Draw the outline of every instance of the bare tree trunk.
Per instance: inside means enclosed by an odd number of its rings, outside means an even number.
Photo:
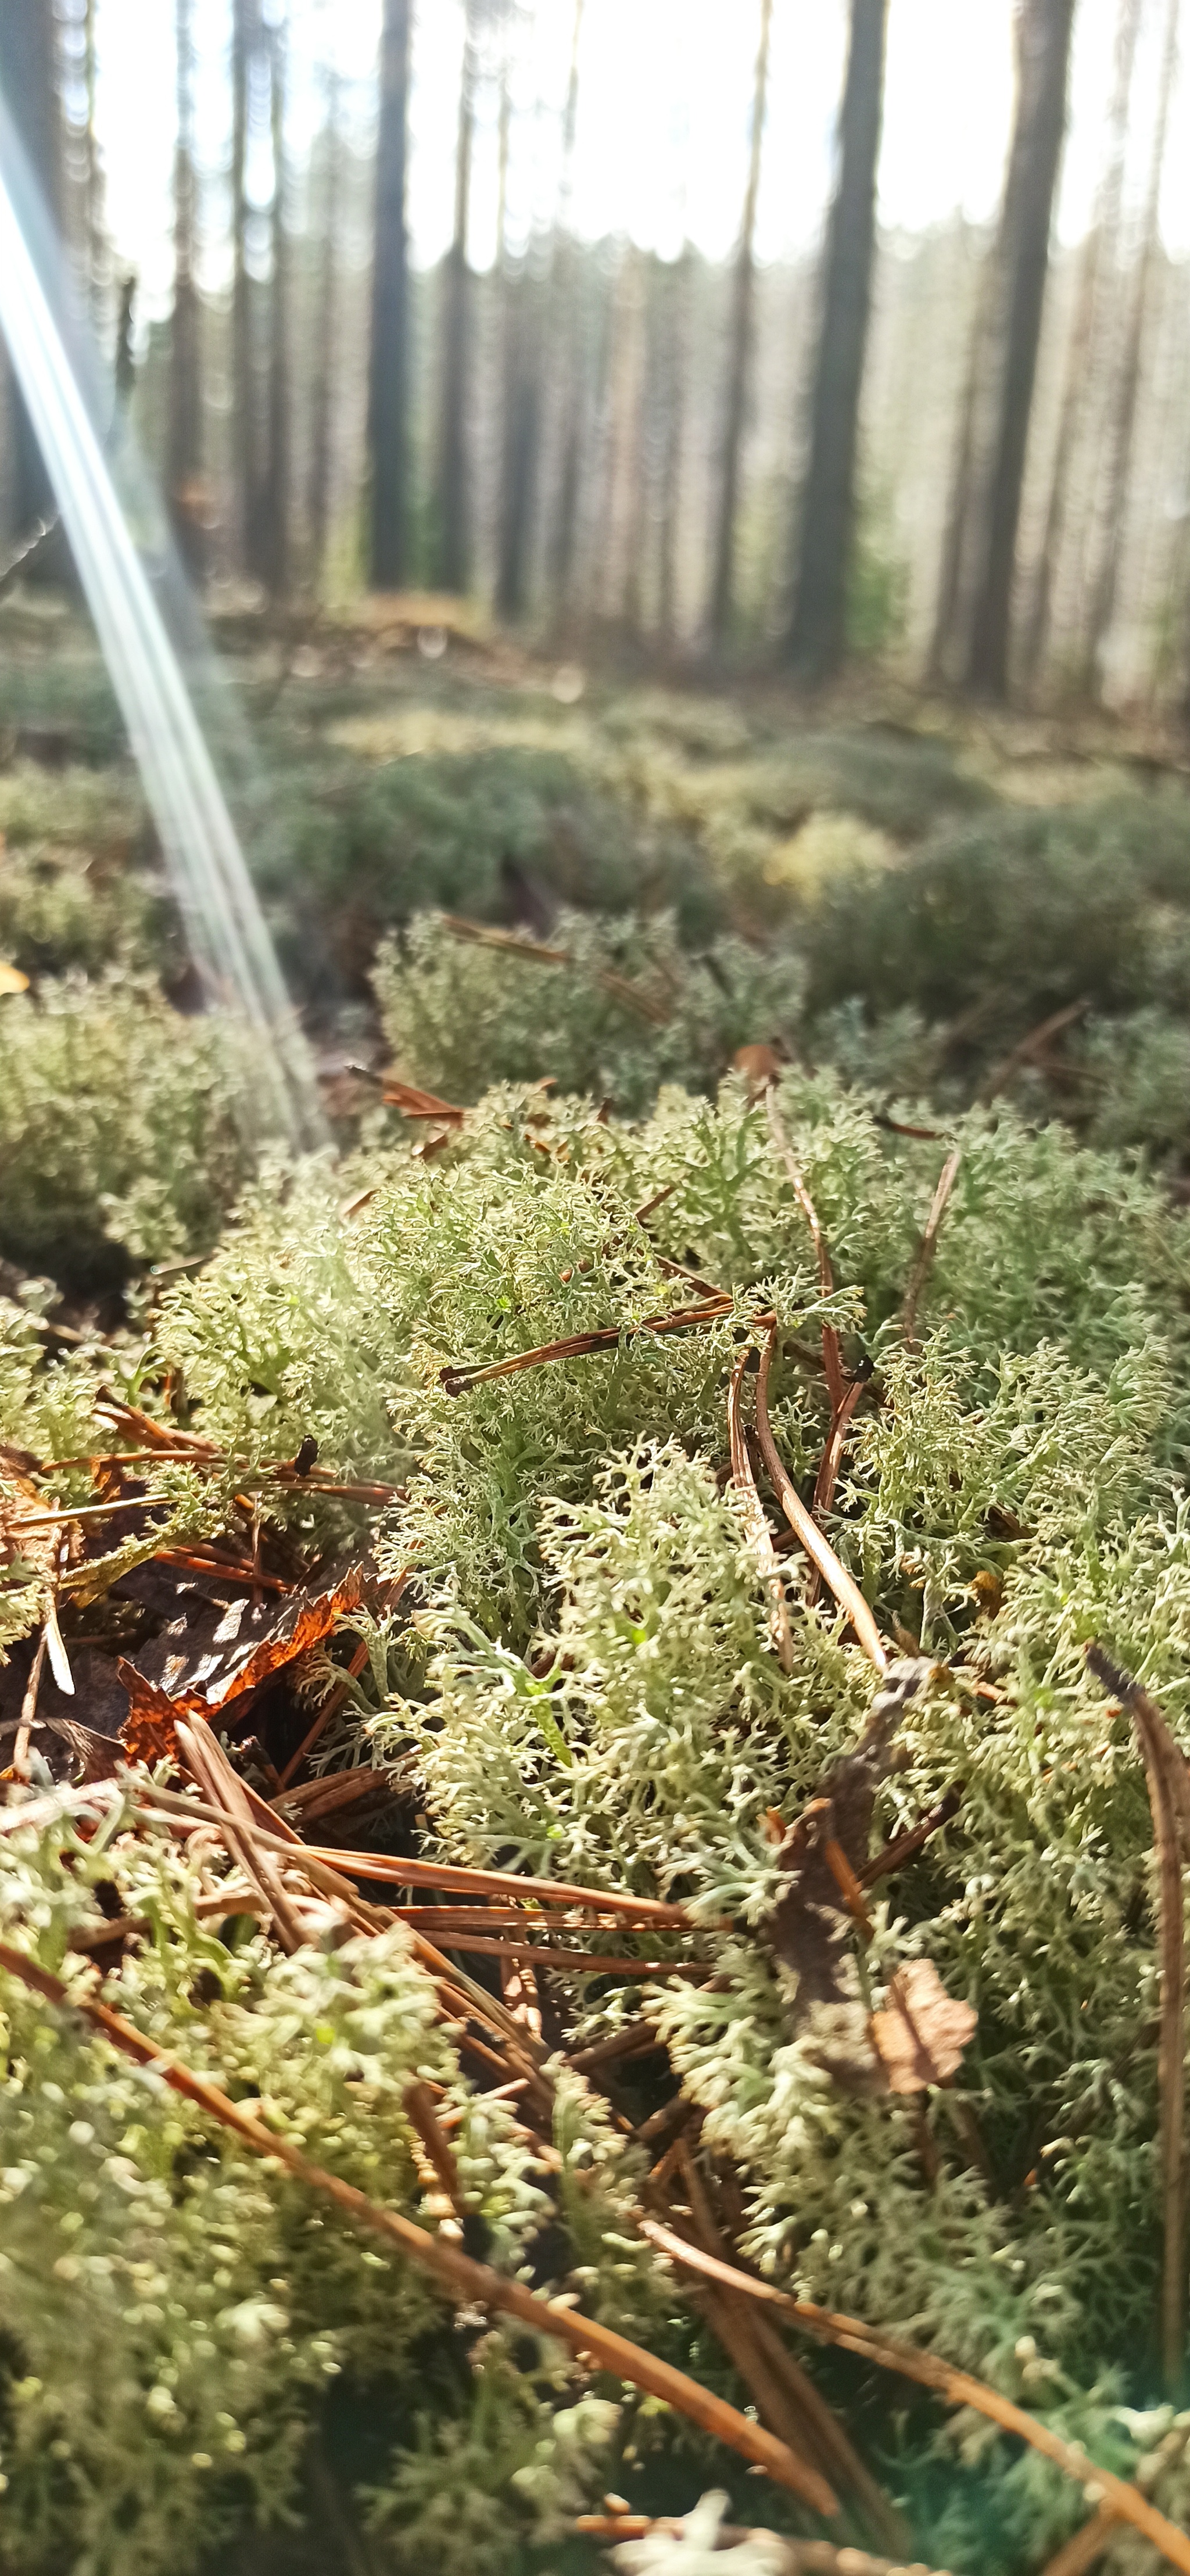
[[[322,139],[324,164],[314,343],[308,507],[310,542],[310,574],[315,591],[320,586],[325,566],[332,482],[332,400],[337,351],[336,308],[338,289],[338,235],[342,172],[341,159],[339,76],[334,64],[328,64],[325,76],[325,108]]]
[[[194,574],[201,575],[204,550],[204,519],[200,313],[195,276],[197,189],[194,156],[193,113],[194,70],[192,0],[175,0],[177,127],[174,166],[174,294],[170,346],[168,458],[167,488],[171,517],[181,551]]]
[[[968,523],[975,456],[975,430],[979,391],[986,367],[992,308],[993,260],[985,256],[977,279],[974,308],[949,493],[935,618],[926,677],[935,684],[945,676],[947,650],[957,615],[964,544]]]
[[[93,323],[98,329],[101,318],[105,263],[103,235],[103,190],[96,129],[97,74],[96,21],[97,0],[86,0],[83,67],[86,98],[85,157],[85,260],[87,297]]]
[[[1093,588],[1085,645],[1084,672],[1089,687],[1096,688],[1101,680],[1101,657],[1114,612],[1129,479],[1147,305],[1158,236],[1160,195],[1168,127],[1169,104],[1176,76],[1179,0],[1167,0],[1166,27],[1142,232],[1123,347],[1120,358],[1109,425],[1105,508],[1102,515],[1103,544]]]
[[[739,242],[732,278],[728,363],[711,591],[708,612],[708,635],[712,650],[722,649],[730,622],[741,446],[747,396],[754,292],[754,235],[766,101],[772,0],[761,0],[760,32],[755,67],[749,162]]]
[[[662,374],[664,418],[658,545],[658,628],[662,644],[671,645],[676,631],[677,539],[681,494],[688,356],[691,261],[689,247],[685,245],[667,280],[664,365]]]
[[[468,587],[470,552],[469,502],[466,447],[466,418],[470,365],[471,305],[467,247],[477,50],[477,0],[467,0],[460,88],[455,174],[454,230],[444,280],[442,418],[438,491],[438,580],[442,590],[462,594]]]
[[[517,619],[527,606],[528,565],[540,424],[540,338],[536,283],[526,263],[518,275],[505,280],[503,439],[496,607],[501,618]]]
[[[809,463],[800,503],[799,555],[787,645],[788,660],[809,680],[822,679],[839,666],[846,648],[847,591],[854,532],[859,407],[870,305],[875,242],[876,176],[882,117],[887,0],[852,0],[848,59],[840,120],[839,176],[830,212],[820,291],[820,325],[812,399]]]
[[[1064,127],[1074,0],[1018,0],[1016,22],[1018,88],[1015,121],[994,258],[995,327],[988,332],[985,382],[976,391],[979,470],[974,474],[961,537],[964,560],[945,660],[970,691],[1000,699],[1007,694],[1010,621],[1022,489],[1049,255],[1050,226]]]
[[[233,391],[232,428],[236,513],[241,564],[253,574],[260,569],[259,516],[259,450],[257,389],[254,346],[252,281],[248,269],[247,238],[249,215],[246,186],[250,115],[250,83],[261,32],[259,0],[233,0],[232,39],[233,134],[231,175],[233,259],[232,330],[232,369]]]
[[[1105,267],[1114,259],[1117,247],[1130,96],[1142,0],[1122,0],[1117,25],[1113,86],[1108,119],[1108,154],[1089,231],[1081,254],[1043,538],[1036,571],[1034,591],[1021,660],[1021,676],[1026,689],[1031,688],[1041,667],[1048,637],[1054,581],[1065,527],[1068,479],[1085,401],[1089,363],[1097,336]]]
[[[551,273],[551,335],[559,393],[559,424],[557,484],[548,554],[548,577],[556,611],[565,611],[574,562],[580,482],[582,345],[578,297],[578,271],[571,231],[571,203],[574,147],[577,123],[579,53],[585,0],[575,0]]]
[[[407,560],[408,263],[406,221],[406,171],[411,15],[410,0],[384,0],[380,65],[380,109],[377,154],[368,426],[371,482],[370,583],[377,590],[397,588],[405,577]]]
[[[61,145],[53,0],[0,0],[0,60],[8,103],[52,216],[60,215]],[[9,414],[13,427],[13,451],[10,473],[11,510],[14,533],[21,535],[54,514],[55,504],[41,452],[14,376],[9,385]]]
[[[287,166],[285,136],[286,30],[284,17],[275,17],[270,26],[268,50],[273,184],[271,211],[271,280],[268,357],[268,460],[263,493],[264,572],[272,598],[284,599],[289,587],[290,410],[290,357],[289,342],[290,262],[286,222]]]

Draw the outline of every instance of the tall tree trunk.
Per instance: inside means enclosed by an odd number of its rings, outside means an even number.
[[[337,353],[336,306],[338,291],[338,241],[342,169],[340,123],[339,74],[333,63],[326,67],[320,250],[317,272],[317,301],[314,319],[314,357],[311,402],[310,463],[308,498],[311,579],[316,592],[324,574],[331,503],[333,389]]]
[[[820,322],[812,398],[809,461],[800,503],[799,553],[787,645],[788,659],[805,678],[818,681],[837,668],[845,653],[847,596],[854,531],[859,408],[870,305],[875,242],[876,178],[881,130],[888,0],[852,0],[848,59],[840,119],[839,176],[830,212],[820,288]]]
[[[1129,107],[1142,0],[1119,0],[1112,93],[1108,113],[1108,152],[1087,237],[1082,247],[1045,522],[1021,662],[1021,678],[1026,689],[1031,688],[1041,668],[1049,633],[1053,588],[1066,520],[1068,479],[1084,408],[1090,360],[1098,334],[1104,275],[1117,251]]]
[[[53,0],[0,0],[0,65],[7,101],[52,217],[60,218],[61,144]],[[13,529],[19,536],[54,513],[55,505],[46,469],[23,401],[11,373],[8,395],[13,431],[9,489]]]
[[[989,285],[973,387],[973,458],[965,506],[958,521],[958,560],[953,606],[939,656],[944,673],[977,694],[1003,699],[1007,692],[1010,620],[1023,481],[1048,265],[1051,219],[1065,120],[1074,0],[1016,0],[1017,97],[1014,126]]]
[[[720,650],[726,638],[731,611],[741,446],[747,397],[754,291],[754,236],[766,100],[772,0],[761,0],[760,32],[755,67],[749,160],[739,242],[732,276],[728,360],[708,624],[708,637],[713,650]]]
[[[585,0],[574,0],[569,71],[563,123],[562,149],[551,268],[551,341],[555,354],[559,425],[556,488],[548,551],[548,578],[556,612],[565,613],[574,561],[578,519],[581,446],[582,329],[579,308],[579,274],[571,228],[571,208],[574,148],[577,125],[579,56]]]
[[[445,592],[464,593],[468,586],[470,554],[469,502],[466,447],[467,400],[470,371],[471,307],[467,249],[478,26],[477,0],[467,0],[459,99],[453,238],[444,269],[442,415],[438,488],[438,582]]]
[[[194,62],[192,0],[175,0],[177,127],[174,168],[174,293],[170,348],[168,456],[168,494],[171,517],[181,550],[192,571],[201,575],[204,550],[204,520],[200,314],[195,274],[197,193],[193,123]]]
[[[1159,89],[1141,237],[1109,422],[1105,505],[1101,517],[1103,544],[1092,593],[1085,645],[1084,673],[1090,688],[1099,687],[1102,654],[1114,612],[1133,443],[1147,305],[1158,238],[1160,196],[1167,136],[1169,106],[1176,73],[1180,0],[1168,0]]]
[[[527,263],[505,281],[503,377],[503,434],[496,603],[499,616],[516,620],[527,606],[528,570],[540,421],[540,338],[536,282]]]
[[[975,426],[980,386],[985,370],[992,306],[992,260],[984,257],[976,279],[973,315],[959,409],[958,430],[951,473],[935,618],[927,667],[927,679],[934,684],[946,677],[946,657],[957,614],[965,535],[967,529],[975,454]]]
[[[252,71],[260,40],[260,0],[232,0],[232,69],[233,121],[231,178],[233,270],[232,315],[232,437],[236,516],[241,566],[251,574],[260,570],[259,485],[260,481],[257,385],[252,281],[249,272],[247,246],[249,212],[246,188]]]
[[[374,590],[396,589],[405,577],[407,561],[408,264],[406,222],[406,176],[411,0],[384,0],[380,60],[380,109],[377,154],[368,426],[371,479],[370,582]]]
[[[667,277],[664,357],[662,375],[664,415],[658,543],[658,627],[661,643],[672,645],[676,629],[677,573],[677,539],[681,493],[688,359],[691,256],[687,243]]]
[[[290,422],[290,351],[289,346],[290,260],[286,222],[287,166],[285,136],[286,28],[284,16],[277,16],[270,26],[268,47],[273,184],[271,210],[271,280],[268,357],[268,460],[264,488],[264,572],[272,598],[284,599],[289,586]]]

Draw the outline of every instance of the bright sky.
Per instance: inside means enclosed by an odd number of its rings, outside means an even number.
[[[585,237],[621,231],[672,256],[685,233],[707,254],[722,257],[734,238],[743,188],[760,0],[584,0],[572,215]],[[879,176],[881,222],[917,231],[961,209],[972,219],[989,216],[998,197],[1012,108],[1011,0],[891,0],[884,133]],[[174,64],[169,0],[98,0],[99,122],[109,217],[120,257],[140,272],[143,313],[169,309]],[[758,256],[770,261],[815,239],[829,188],[846,19],[845,0],[774,0],[769,92],[757,234]],[[515,43],[509,218],[514,233],[551,212],[576,0],[513,0]],[[449,240],[463,0],[416,0],[409,215],[416,260],[434,261]],[[343,78],[347,111],[362,140],[367,134],[381,0],[291,0],[293,80],[289,123],[298,158],[319,122],[318,67],[332,55]],[[1067,240],[1084,230],[1100,159],[1118,0],[1078,0],[1070,122],[1058,224]],[[229,0],[195,0],[201,154],[212,183],[207,213],[214,262],[219,258],[219,178],[227,163]],[[496,211],[498,90],[494,59],[480,85],[470,255],[480,267],[492,258]],[[1190,78],[1181,71],[1171,118],[1162,209],[1163,235],[1171,250],[1190,253]],[[1168,0],[1145,0],[1130,166],[1138,193]]]

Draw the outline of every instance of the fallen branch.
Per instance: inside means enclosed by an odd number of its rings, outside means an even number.
[[[528,939],[516,932],[480,925],[458,916],[443,914],[440,921],[450,935],[461,941],[520,957],[535,963],[573,967],[576,962],[571,952]],[[600,988],[632,1009],[653,1026],[667,1026],[672,1014],[670,1006],[658,1001],[612,970],[593,968],[592,979]]]
[[[462,2307],[475,2305],[511,2316],[684,2415],[712,2439],[726,2443],[825,2518],[837,2511],[836,2499],[823,2478],[795,2458],[785,2445],[675,2368],[566,2304],[548,2301],[471,2258],[307,2159],[283,2136],[269,2130],[209,2080],[199,2076],[100,2001],[75,1992],[20,1951],[0,1943],[0,1967],[60,2010],[82,2013],[110,2045],[157,2076],[198,2111],[238,2137],[254,2154],[281,2165],[309,2190],[335,2203],[355,2223],[385,2240],[432,2277],[449,2298]],[[1190,2543],[1184,2563],[1190,2570]]]
[[[767,2303],[818,2338],[931,2389],[953,2405],[971,2407],[1051,2460],[1083,2489],[1091,2486],[1116,2516],[1140,2531],[1166,2559],[1190,2575],[1190,2533],[1180,2531],[1133,2486],[1090,2459],[1083,2450],[970,2374],[952,2367],[939,2357],[869,2328],[863,2321],[801,2301],[770,2284],[704,2254],[660,2223],[642,2218],[639,2231],[674,2262]]]

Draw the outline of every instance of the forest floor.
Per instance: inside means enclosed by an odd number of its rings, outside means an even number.
[[[265,913],[313,1044],[335,1154],[274,1163],[245,1130],[257,1041],[201,997],[106,676],[81,623],[42,602],[0,611],[0,1969],[5,2306],[0,2431],[13,2576],[84,2563],[130,2576],[525,2576],[708,2563],[719,2540],[667,2526],[711,2486],[789,2545],[740,2538],[739,2576],[884,2576],[909,2555],[974,2576],[1063,2568],[1190,2569],[1183,2171],[1190,1623],[1190,795],[1180,746],[1107,724],[973,716],[858,681],[812,708],[761,682],[721,690],[551,662],[466,630],[429,600],[275,632],[223,616],[248,735],[218,713]]]

